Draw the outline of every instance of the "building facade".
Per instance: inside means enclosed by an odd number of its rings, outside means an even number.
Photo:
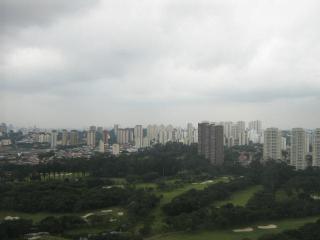
[[[281,158],[281,142],[282,144],[281,135],[281,131],[277,128],[267,128],[264,132],[264,136],[263,155],[263,160],[265,161],[273,159],[274,160],[280,160]]]
[[[50,140],[51,148],[54,149],[55,149],[57,145],[57,140],[58,132],[55,130],[54,129],[51,133],[51,142]]]
[[[207,122],[203,122],[198,124],[198,155],[202,155],[206,158],[214,165],[222,165],[224,161],[224,153],[223,126],[219,125],[212,124]]]
[[[318,128],[314,131],[313,144],[313,158],[312,165],[315,166],[320,167],[320,128]]]
[[[75,146],[79,144],[79,135],[77,130],[71,130],[70,135],[70,145]]]
[[[294,166],[297,170],[302,170],[306,168],[307,166],[306,156],[307,154],[306,133],[306,131],[302,128],[293,128],[291,134],[291,138],[290,159],[290,165]]]

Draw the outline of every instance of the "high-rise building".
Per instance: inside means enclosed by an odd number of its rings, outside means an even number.
[[[158,136],[158,142],[161,144],[166,144],[168,140],[167,132],[164,128],[160,128]]]
[[[211,124],[207,122],[203,122],[198,124],[198,154],[202,155],[206,158],[210,160],[211,164],[215,165],[219,165],[223,164],[224,159],[223,126],[219,125]]]
[[[79,139],[79,135],[77,130],[71,130],[70,135],[70,145],[75,146],[79,144],[79,140],[77,139]]]
[[[103,140],[105,144],[108,144],[109,140],[109,131],[107,130],[103,130]]]
[[[187,144],[189,145],[193,143],[194,143],[194,128],[192,124],[193,123],[188,123],[187,126]]]
[[[144,137],[143,140],[143,147],[145,148],[150,146],[150,143],[148,137]]]
[[[143,130],[142,125],[136,125],[134,129],[134,139],[135,147],[139,148],[143,147]]]
[[[118,155],[120,154],[120,145],[118,144],[113,144],[112,147],[112,154],[117,156]]]
[[[302,170],[306,168],[307,167],[306,154],[307,156],[306,141],[306,131],[302,128],[293,128],[291,134],[291,140],[290,159],[290,165],[294,166],[297,170]]]
[[[104,153],[105,151],[105,146],[103,141],[101,140],[100,139],[98,147],[98,151],[101,153]]]
[[[117,131],[117,143],[121,144],[119,145],[129,144],[133,144],[134,140],[134,129],[132,128],[124,128],[126,129],[119,128]]]
[[[101,133],[102,135],[103,131],[103,127],[99,126],[98,128],[97,126],[97,132]]]
[[[87,145],[93,148],[96,146],[96,130],[94,128],[90,128],[90,129],[87,134]]]
[[[49,133],[45,132],[42,132],[38,134],[37,137],[36,141],[40,143],[46,143],[51,142],[51,135]]]
[[[58,132],[56,130],[52,130],[51,135],[51,139],[50,144],[51,142],[51,148],[54,149],[56,148],[57,144],[57,140]]]
[[[241,132],[239,134],[239,140],[238,144],[241,145],[248,145],[249,142],[248,137],[248,133],[245,131]]]
[[[9,131],[8,130],[6,123],[1,123],[0,128],[0,133],[5,134]]]
[[[283,150],[287,150],[287,146],[286,139],[285,137],[281,137],[281,149]]]
[[[120,141],[118,139],[118,133],[119,125],[118,124],[114,124],[114,134],[116,138],[116,141]]]
[[[259,120],[255,120],[250,122],[249,123],[249,127],[248,125],[249,130],[254,130],[259,134],[263,133],[262,132],[262,122]]]
[[[158,136],[159,130],[157,126],[158,125],[148,125],[147,128],[147,136],[149,144],[149,145],[154,143],[158,141]]]
[[[282,159],[281,158],[281,142],[282,144],[281,137],[281,133],[278,128],[267,128],[264,132],[264,140],[263,153],[263,157],[264,161],[271,160],[271,159],[276,160]]]
[[[62,140],[61,144],[64,146],[66,146],[68,143],[68,131],[65,129],[63,129],[62,132]]]
[[[167,133],[167,137],[166,142],[173,141],[173,131],[174,129],[172,125],[168,125],[165,129],[165,130]]]
[[[318,128],[314,131],[313,144],[313,158],[312,165],[315,166],[320,167],[320,128]]]

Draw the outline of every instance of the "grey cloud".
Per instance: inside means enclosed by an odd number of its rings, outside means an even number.
[[[82,109],[86,110],[90,116],[81,123],[96,118],[101,118],[111,124],[118,119],[128,119],[127,114],[134,114],[135,121],[139,122],[139,115],[144,121],[169,120],[171,110],[182,113],[171,121],[184,122],[189,118],[207,119],[214,116],[215,108],[220,120],[247,117],[238,113],[237,109],[241,109],[253,118],[258,118],[264,114],[260,109],[271,112],[273,107],[277,109],[277,101],[283,102],[301,100],[308,111],[319,102],[320,90],[319,72],[320,60],[320,32],[317,25],[320,19],[316,10],[320,7],[319,2],[313,0],[303,3],[299,1],[284,1],[278,2],[247,0],[242,2],[211,0],[191,1],[187,0],[177,1],[166,0],[144,1],[72,1],[44,1],[26,0],[20,5],[21,1],[2,1],[0,7],[1,21],[6,28],[5,43],[0,47],[4,57],[0,60],[0,91],[6,99],[6,119],[13,120],[18,116],[13,110],[25,111],[12,99],[22,95],[26,102],[41,101],[32,110],[45,112],[46,104],[52,106],[55,112],[63,112],[66,108],[73,107],[75,116],[83,116]],[[89,107],[98,103],[113,114],[113,118]],[[50,119],[43,116],[40,123],[50,122]],[[299,113],[293,108],[289,108],[292,116]],[[286,120],[284,115],[284,120],[276,119],[276,123],[283,124]]]
[[[55,18],[63,16],[63,15],[72,13],[84,8],[89,7],[95,4],[96,0],[92,1],[93,0],[44,0],[0,0],[0,22],[2,26],[7,28],[12,27],[26,27],[30,25],[38,25],[43,26],[49,23],[55,19]]]

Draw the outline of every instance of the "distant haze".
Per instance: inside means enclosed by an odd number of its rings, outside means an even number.
[[[261,119],[264,126],[276,126],[282,128],[300,127],[311,128],[320,127],[320,0],[301,1],[295,0],[232,0],[100,0],[0,0],[0,121],[24,126],[35,125],[42,127],[79,127],[91,125],[112,126],[114,122],[128,127],[136,124],[161,123],[185,126],[188,121],[194,123],[204,120],[219,121],[228,120],[232,121]]]

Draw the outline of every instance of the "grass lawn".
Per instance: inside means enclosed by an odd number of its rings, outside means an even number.
[[[106,227],[101,226],[97,227],[84,227],[76,229],[69,230],[64,233],[67,235],[76,235],[85,234],[83,235],[90,234],[97,234],[103,232],[108,228]]]
[[[69,240],[66,238],[59,237],[53,236],[44,236],[37,239],[40,240]]]
[[[174,233],[170,233],[162,235],[154,236],[147,239],[150,240],[209,240],[207,239],[214,240],[239,240],[245,238],[249,238],[253,240],[265,234],[273,233],[277,233],[285,230],[298,228],[305,224],[309,222],[315,222],[320,216],[315,217],[310,217],[298,219],[288,219],[279,221],[274,221],[264,222],[257,224],[252,224],[248,226],[242,226],[245,227],[253,227],[255,231],[251,232],[241,233],[236,233],[232,232],[232,229],[228,230],[207,231],[202,231],[191,233],[182,232]],[[276,229],[263,230],[255,228],[259,225],[266,225],[268,224],[275,224],[279,227]]]
[[[155,208],[151,214],[155,216],[155,220],[152,227],[152,231],[155,233],[160,233],[162,230],[164,226],[164,221],[163,221],[165,216],[161,209],[161,207],[165,204],[169,202],[175,197],[189,190],[193,189],[202,190],[208,186],[212,184],[215,184],[221,182],[229,182],[229,178],[227,177],[222,177],[215,179],[211,182],[208,182],[204,184],[200,183],[192,184],[192,183],[184,185],[183,187],[175,189],[171,191],[162,191],[158,193],[163,196],[162,197],[160,201],[160,204]]]
[[[127,182],[125,178],[111,178],[109,179],[113,181],[115,185],[125,185]]]
[[[218,207],[224,205],[228,203],[232,203],[234,205],[241,206],[245,206],[249,199],[257,192],[263,189],[261,185],[256,185],[240,191],[238,191],[236,192],[231,195],[230,198],[222,201],[218,201],[213,204]]]
[[[229,182],[229,178],[225,177],[222,177],[215,179],[211,182],[201,183],[193,183],[187,184],[180,188],[175,189],[171,191],[169,191],[161,192],[161,193],[163,196],[162,200],[160,204],[161,205],[162,203],[162,205],[169,202],[175,197],[183,193],[192,189],[201,190],[202,190],[209,186],[210,185],[222,182]]]
[[[135,184],[136,188],[141,188],[143,189],[152,188],[156,189],[157,188],[157,184],[153,183],[139,183]]]

